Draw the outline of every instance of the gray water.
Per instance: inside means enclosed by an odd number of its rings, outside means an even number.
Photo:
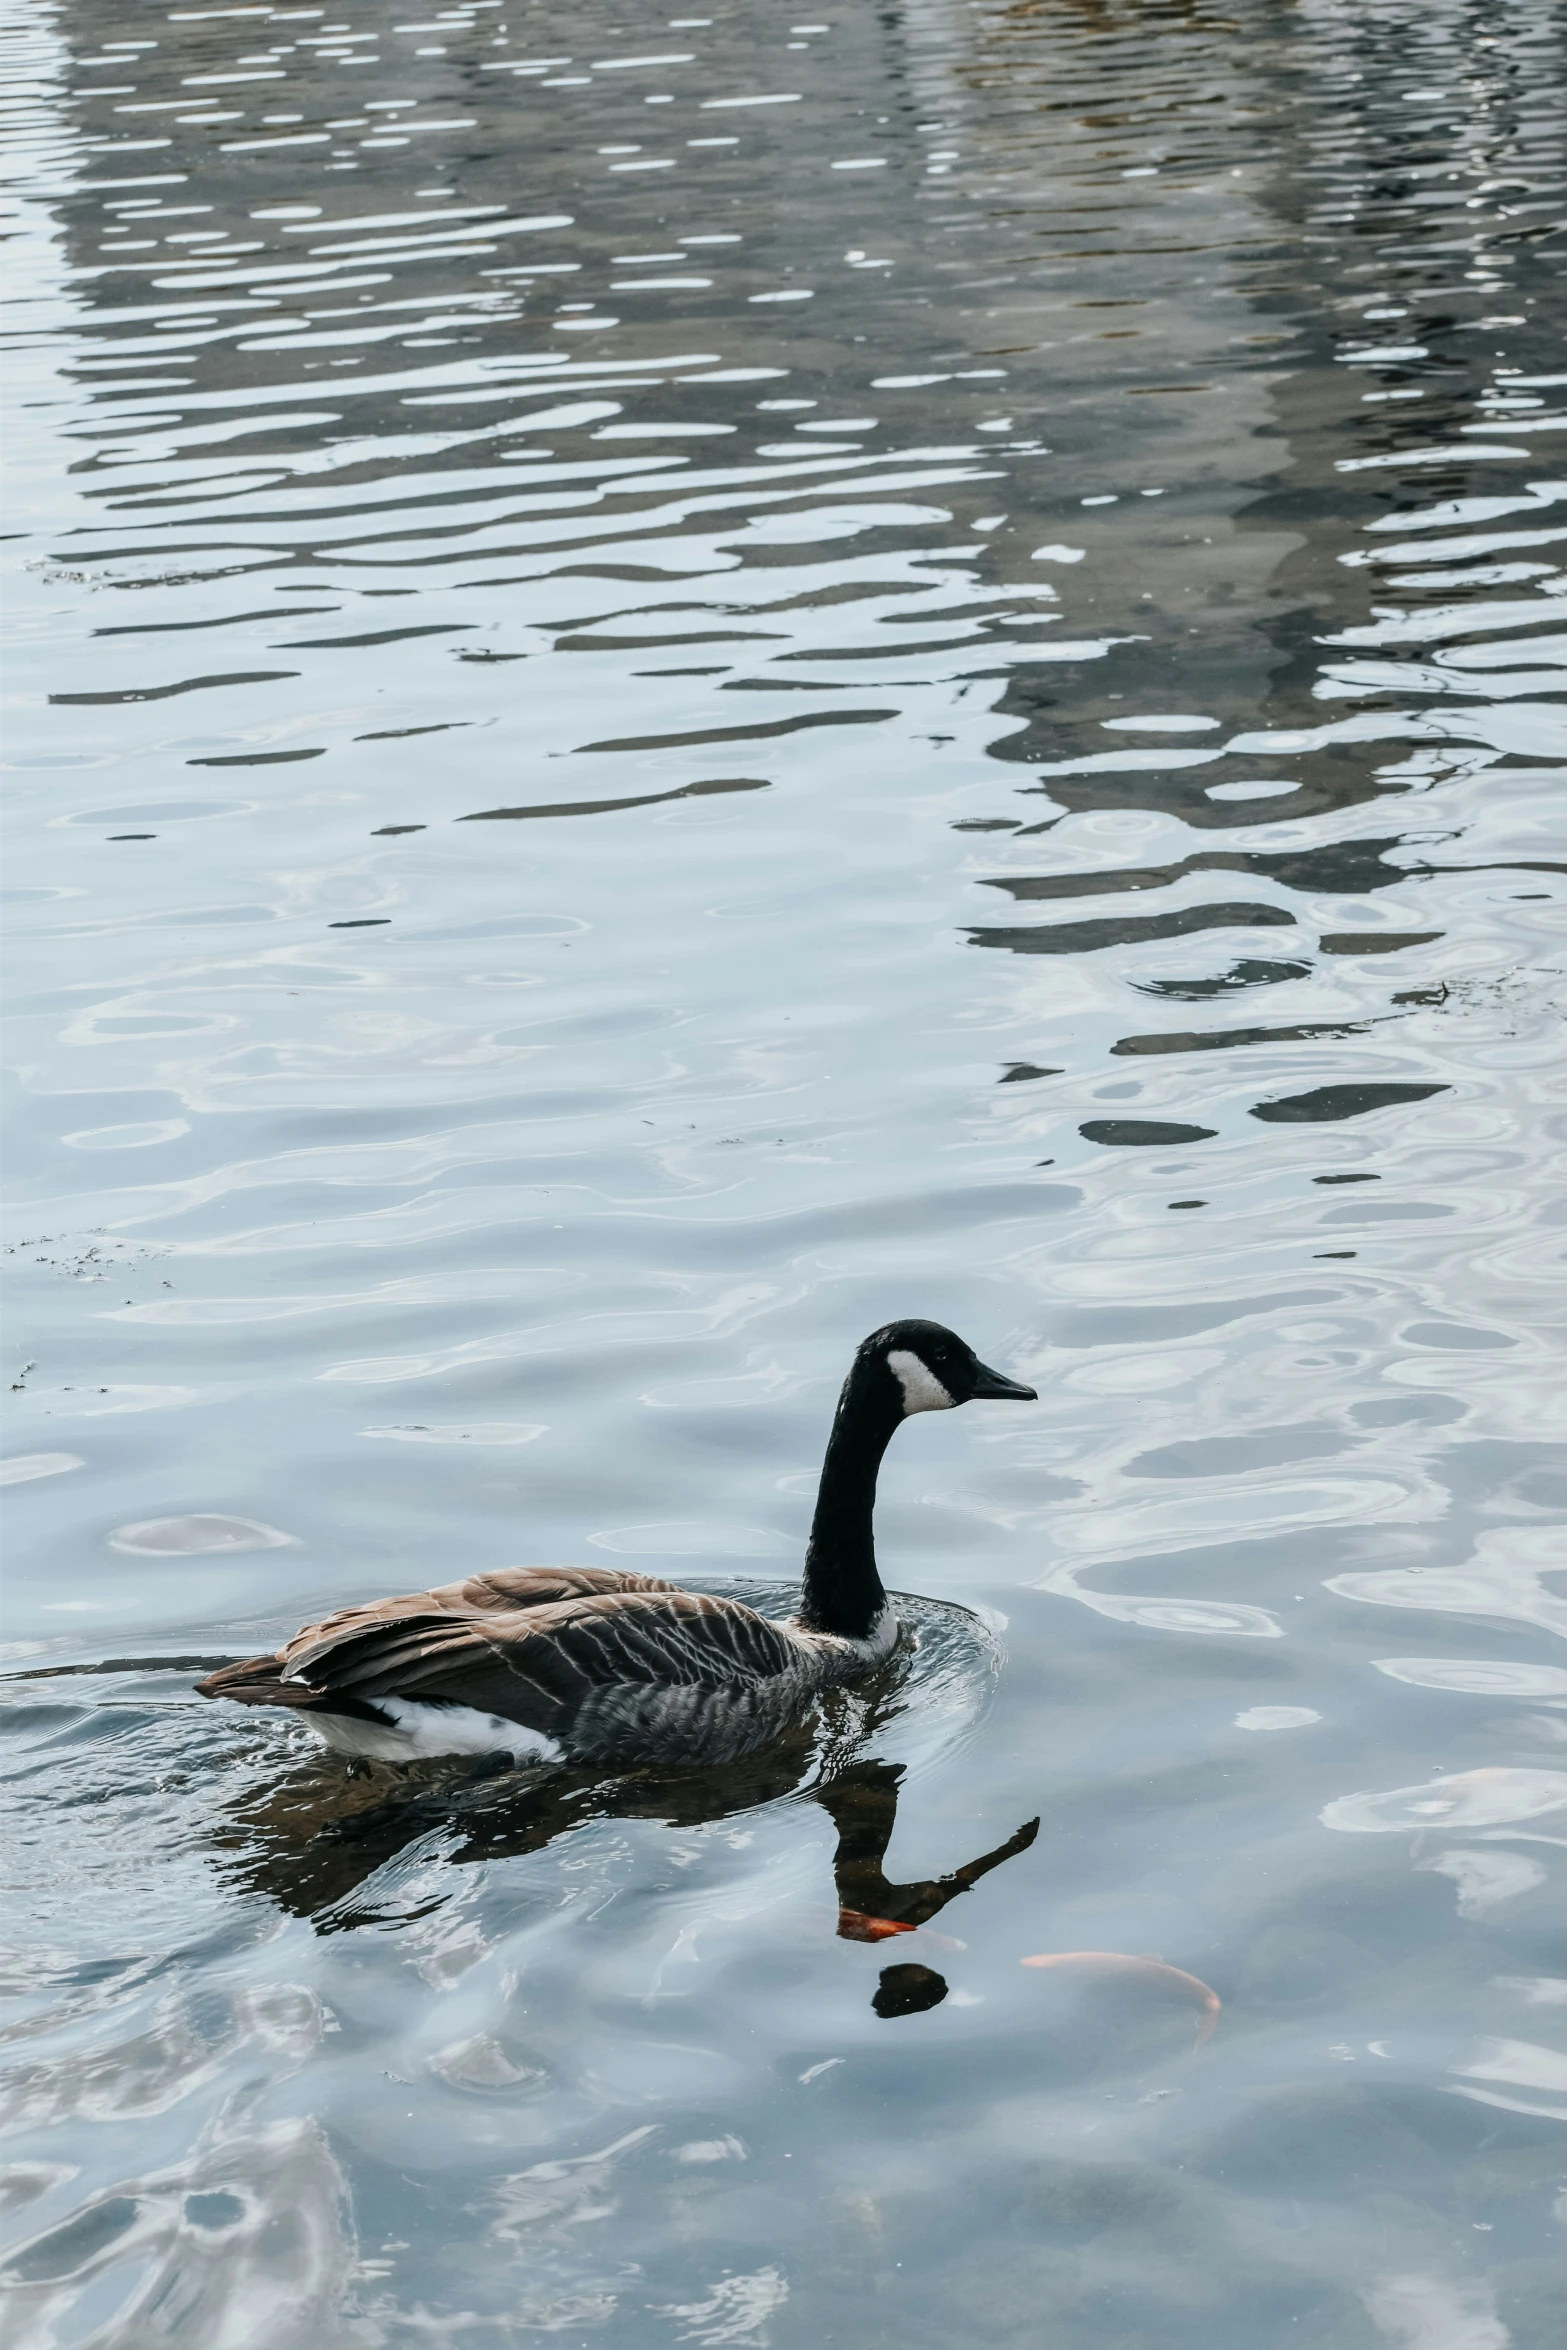
[[[1563,683],[1565,22],[1540,0],[1057,0],[653,15],[495,0],[418,10],[11,0],[10,978],[9,1647],[12,2339],[32,2350],[506,2350],[524,2344],[951,2350],[1557,2350],[1567,2334],[1567,1756],[1560,1333]],[[741,1770],[590,1781],[434,1767],[351,1778],[286,1723],[202,1703],[192,1679],[343,1602],[520,1561],[618,1562],[787,1605],[837,1381],[865,1331],[907,1312],[943,1318],[1042,1397],[913,1423],[884,1472],[880,1551],[917,1637],[878,1681]],[[1218,1995],[1216,2029],[1162,1976],[1019,1965],[1080,1950],[1162,1955]],[[836,1920],[927,1881],[918,1932],[872,1945]],[[938,1880],[1005,1850],[961,1900]]]

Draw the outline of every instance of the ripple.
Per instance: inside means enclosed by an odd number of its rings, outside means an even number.
[[[1337,1798],[1320,1814],[1325,1825],[1349,1832],[1370,1833],[1429,1828],[1477,1828],[1542,1817],[1567,1806],[1567,1773],[1506,1766],[1485,1766],[1465,1773],[1435,1778],[1422,1785]]]
[[[147,1148],[175,1140],[191,1131],[189,1122],[183,1118],[81,1130],[63,1135],[61,1139],[66,1147],[90,1151],[109,1151]]]
[[[1376,1669],[1390,1678],[1412,1686],[1492,1697],[1559,1700],[1567,1696],[1567,1668],[1531,1663],[1496,1660],[1404,1657],[1374,1659]]]
[[[1559,2081],[1538,1945],[1559,1866],[1561,1480],[1544,1361],[1557,1226],[1564,559],[1555,249],[1564,161],[1559,43],[1524,9],[1465,43],[1432,11],[1379,45],[1332,11],[1101,18],[1063,3],[792,27],[755,10],[638,28],[589,11],[171,17],[153,46],[72,12],[19,17],[14,441],[30,485],[7,543],[15,1030],[8,1396],[24,1464],[93,1435],[13,1500],[8,1551],[14,2071],[37,2129],[13,2175],[16,2325],[39,2340],[508,2345],[514,2336],[989,2342],[1147,2330],[1204,2341],[1545,2338]],[[736,1774],[347,1773],[290,1720],[204,1704],[191,1681],[337,1603],[526,1557],[645,1557],[785,1612],[842,1365],[866,1329],[915,1310],[1029,1371],[1036,1407],[932,1416],[899,1435],[882,1471],[878,1542],[910,1636],[886,1669]],[[1120,2004],[1041,2035],[1019,1952],[1163,1950],[1252,2022],[1186,2061]],[[937,1899],[896,1982],[837,1918]],[[1257,2196],[1318,2218],[1310,2267],[1257,2222]],[[274,1494],[311,1536],[202,1510]],[[1416,1655],[1381,1656],[1390,1607],[1424,1612]]]
[[[1567,1602],[1544,1582],[1543,1577],[1560,1569],[1559,1545],[1552,1529],[1519,1526],[1484,1530],[1477,1536],[1473,1555],[1463,1566],[1358,1571],[1329,1578],[1325,1587],[1336,1594],[1377,1605],[1519,1621],[1559,1634],[1567,1634]]]
[[[29,1482],[66,1473],[85,1465],[81,1456],[62,1451],[11,1456],[0,1462],[0,1486]]]
[[[1152,1630],[1203,1635],[1215,1634],[1270,1639],[1284,1637],[1284,1627],[1272,1612],[1247,1603],[1211,1602],[1197,1598],[1142,1596],[1108,1593],[1087,1587],[1081,1580],[1081,1571],[1062,1567],[1052,1571],[1040,1588],[1074,1599],[1100,1616]]]
[[[514,1447],[533,1442],[549,1432],[545,1424],[497,1421],[435,1426],[392,1426],[364,1429],[361,1434],[368,1437],[408,1443],[443,1445],[468,1444],[483,1447]]]
[[[1457,2069],[1463,2085],[1455,2084],[1456,2092],[1482,2104],[1559,2121],[1567,2118],[1567,2062],[1559,2051],[1519,2040],[1492,2038],[1483,2041],[1468,2062]],[[1497,2085],[1477,2088],[1469,2085],[1478,2082]]]
[[[1497,1909],[1539,1889],[1547,1882],[1547,1871],[1539,1863],[1521,1854],[1488,1851],[1450,1850],[1416,1863],[1419,1872],[1448,1877],[1457,1887],[1456,1906],[1460,1917],[1482,1919]]]
[[[137,1556],[163,1557],[213,1555],[282,1548],[294,1544],[298,1539],[256,1520],[210,1513],[141,1521],[118,1528],[108,1538],[110,1548]]]

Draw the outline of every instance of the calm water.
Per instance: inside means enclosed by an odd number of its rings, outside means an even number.
[[[12,986],[9,1733],[15,1863],[8,2286],[27,2350],[506,2350],[528,2344],[948,2350],[1557,2350],[1567,2334],[1567,1709],[1559,1343],[1564,958],[1564,20],[1541,0],[1038,0],[632,17],[601,0],[400,9],[11,0],[10,981]],[[885,1472],[881,1551],[919,1638],[877,1683],[738,1772],[596,1782],[434,1769],[350,1779],[287,1725],[196,1701],[196,1662],[255,1650],[332,1604],[518,1561],[623,1561],[785,1603],[835,1390],[855,1341],[893,1313],[945,1318],[1043,1400],[912,1425]],[[1217,2031],[1157,1980],[1019,1966],[1078,1950],[1161,1954],[1219,1994]],[[930,1919],[890,1947],[840,1937],[838,1904]]]

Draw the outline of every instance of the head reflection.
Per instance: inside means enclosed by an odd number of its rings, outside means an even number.
[[[846,1939],[878,1942],[926,1925],[953,1900],[1002,1863],[1027,1849],[1038,1835],[1038,1818],[1024,1824],[1003,1844],[942,1877],[895,1885],[885,1876],[885,1856],[894,1830],[903,1765],[866,1759],[853,1764],[814,1791],[839,1831],[833,1870],[840,1907],[838,1931]],[[921,1964],[903,1963],[884,1968],[873,2007],[884,2019],[924,2011],[946,1998],[948,1986],[939,1974]]]
[[[815,1799],[838,1831],[833,1866],[839,1936],[874,1943],[916,1931],[995,1868],[1032,1845],[1040,1823],[1030,1820],[999,1846],[941,1877],[894,1884],[884,1872],[905,1765],[876,1759],[844,1760],[843,1741],[822,1742],[806,1724],[761,1752],[725,1769],[643,1770],[609,1779],[564,1770],[518,1771],[500,1758],[439,1777],[367,1767],[352,1776],[338,1763],[313,1761],[232,1816],[224,1839],[234,1873],[248,1887],[329,1935],[385,1920],[368,1882],[419,1841],[435,1836],[452,1864],[484,1863],[536,1852],[598,1820],[641,1817],[690,1828],[794,1796]],[[901,1963],[884,1969],[872,2005],[885,2019],[922,2012],[947,1997],[944,1978],[924,1965]]]

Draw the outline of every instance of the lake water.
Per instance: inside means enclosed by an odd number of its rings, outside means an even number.
[[[1149,0],[658,13],[494,0],[418,9],[11,0],[9,917],[13,1038],[7,1722],[15,1872],[6,2273],[18,2350],[657,2350],[683,2343],[867,2350],[1557,2350],[1567,2335],[1567,1680],[1560,1405],[1567,367],[1560,329],[1567,27],[1545,0]],[[863,1333],[898,1313],[943,1318],[1042,1399],[915,1422],[884,1471],[880,1551],[917,1637],[878,1681],[735,1772],[544,1778],[458,1766],[351,1777],[286,1723],[195,1699],[195,1674],[347,1601],[522,1561],[622,1563],[787,1605],[836,1386]],[[1148,1970],[1020,1965],[1074,1951],[1159,1955],[1219,1998]],[[838,1908],[927,1920],[890,1946],[840,1934]]]

